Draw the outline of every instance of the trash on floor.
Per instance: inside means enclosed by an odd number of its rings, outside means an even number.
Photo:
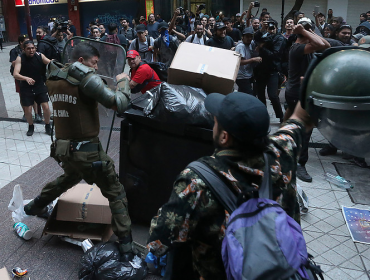
[[[8,208],[11,212],[12,210],[12,217],[15,223],[28,221],[31,217],[27,215],[24,211],[24,205],[28,204],[31,200],[23,200],[23,196],[21,188],[19,184],[18,184],[14,186],[13,195],[12,200],[11,198]]]
[[[299,204],[300,207],[300,211],[301,215],[307,214],[309,205],[309,200],[306,194],[300,186],[300,185],[297,184],[297,197]]]
[[[84,252],[84,253],[90,249],[90,248],[94,246],[94,245],[90,239],[86,239],[82,241],[78,241],[78,240],[67,237],[60,237],[60,239],[66,242],[77,245],[78,246],[82,247],[82,249]]]
[[[108,242],[110,243],[99,243],[86,252],[81,258],[79,266],[79,271],[78,275],[80,280],[90,280],[94,279],[99,280],[112,280],[116,279],[125,280],[142,280],[147,274],[147,267],[143,260],[137,256],[130,262],[120,262],[121,255],[117,243]]]
[[[370,210],[360,209],[352,207],[348,207],[342,206],[342,212],[353,241],[366,244],[370,244]]]
[[[24,269],[24,270],[18,267],[12,269],[12,273],[14,277],[23,277],[26,273],[27,275],[28,270],[26,269]]]
[[[326,180],[332,183],[338,187],[344,189],[350,189],[354,188],[354,182],[352,182],[338,175],[334,175],[330,173],[326,173],[324,176]]]
[[[16,233],[22,238],[26,240],[30,240],[31,239],[33,235],[33,231],[30,230],[26,224],[20,222],[13,224],[13,227]]]

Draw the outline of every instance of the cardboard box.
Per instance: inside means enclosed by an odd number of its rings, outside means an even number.
[[[62,194],[57,203],[43,230],[43,234],[48,234],[62,236],[79,239],[87,239],[103,241],[108,241],[113,233],[111,227],[111,211],[109,207],[109,201],[102,194],[98,187],[86,184],[79,184]]]
[[[233,88],[239,69],[241,58],[239,54],[233,51],[212,47],[184,42],[179,47],[168,71],[168,83],[178,85],[186,85],[201,88],[207,93],[218,92],[216,93],[228,94],[233,91]]]
[[[102,194],[98,187],[86,184],[78,184],[61,195],[58,201],[58,210],[56,220],[64,221],[81,222],[90,223],[111,224],[111,211],[109,207],[109,201]]]
[[[3,280],[11,280],[11,279],[6,268],[5,267],[1,269],[0,270],[0,279]]]

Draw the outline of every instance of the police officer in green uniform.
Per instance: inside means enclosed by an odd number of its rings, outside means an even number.
[[[26,215],[41,215],[46,212],[46,206],[66,191],[84,179],[89,184],[95,183],[101,190],[102,194],[109,200],[109,204],[112,214],[112,226],[114,233],[118,236],[123,260],[130,260],[133,256],[131,230],[131,223],[127,208],[127,200],[125,191],[116,174],[113,160],[103,150],[98,137],[100,127],[98,109],[98,102],[108,108],[112,108],[123,114],[129,103],[130,99],[130,90],[127,79],[121,74],[117,76],[117,91],[114,92],[105,86],[101,78],[94,74],[100,57],[98,50],[94,47],[85,43],[79,43],[72,52],[72,59],[75,63],[65,66],[53,61],[48,66],[48,79],[46,83],[53,106],[56,140],[51,147],[51,154],[61,165],[65,173],[46,185],[38,196],[24,207]]]

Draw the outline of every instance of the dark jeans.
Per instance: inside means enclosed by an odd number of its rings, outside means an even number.
[[[253,78],[248,78],[250,79],[238,79],[237,78],[236,83],[238,86],[238,91],[241,92],[247,93],[252,95],[255,96],[255,95],[252,88],[252,84]]]
[[[308,160],[308,146],[312,133],[313,130],[311,128],[311,130],[307,132],[308,131],[304,130],[304,138],[303,138],[301,154],[299,159],[298,162],[301,166],[305,166]],[[286,100],[289,110],[291,110],[291,112],[294,112],[294,110],[299,100],[288,96],[286,96]]]
[[[273,73],[269,74],[261,74],[258,76],[256,78],[257,91],[259,100],[262,102],[266,105],[266,103],[265,90],[267,85],[267,91],[269,98],[272,103],[273,108],[276,116],[278,118],[283,118],[283,113],[279,98],[277,94],[278,88],[278,80],[279,80],[277,71]]]

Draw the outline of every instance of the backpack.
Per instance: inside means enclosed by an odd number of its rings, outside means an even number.
[[[106,42],[118,45],[122,45],[121,44],[119,37],[118,38],[117,34],[110,34],[106,36],[105,42]],[[107,45],[106,48],[106,50],[110,52],[114,52],[116,51],[116,47],[111,46]]]
[[[149,62],[145,60],[142,60],[142,62],[149,65],[154,71],[158,76],[161,82],[162,81],[167,82],[168,74],[167,69],[168,71],[168,68],[164,63],[160,62]]]
[[[58,47],[56,44],[52,44],[52,43],[46,40],[42,39],[41,38],[40,42],[43,42],[51,46],[51,50],[50,57],[47,56],[48,59],[53,60],[51,59],[55,59],[60,62],[61,62],[62,57]]]
[[[195,38],[195,35],[197,34],[193,34],[191,38],[191,41],[190,41],[192,44]],[[203,35],[204,46],[206,43],[206,37],[207,39],[206,35]]]
[[[144,52],[140,52],[139,51],[139,40],[138,38],[134,39],[137,41],[135,43],[136,47],[137,48],[135,48],[137,52],[139,52],[139,54]],[[148,50],[143,53],[149,52],[150,42],[150,38],[151,38],[148,34],[147,39]]]
[[[272,200],[272,186],[268,155],[264,153],[265,163],[264,175],[262,185],[258,191],[251,187],[246,191],[254,196],[239,206],[237,197],[216,173],[213,169],[203,162],[197,161],[193,162],[187,166],[201,177],[217,199],[231,215],[228,222],[225,235],[222,244],[222,258],[228,280],[240,279],[261,280],[290,279],[288,280],[318,279],[317,275],[324,280],[320,267],[315,265],[307,251],[306,244],[299,224],[287,214],[276,201]]]
[[[169,35],[170,45],[169,43],[169,48],[173,50],[175,53],[177,50],[179,45],[179,41],[177,39],[175,40],[174,41],[175,37],[171,35]],[[164,43],[162,37],[160,36],[155,40],[154,44],[156,48],[161,48],[162,43]]]

